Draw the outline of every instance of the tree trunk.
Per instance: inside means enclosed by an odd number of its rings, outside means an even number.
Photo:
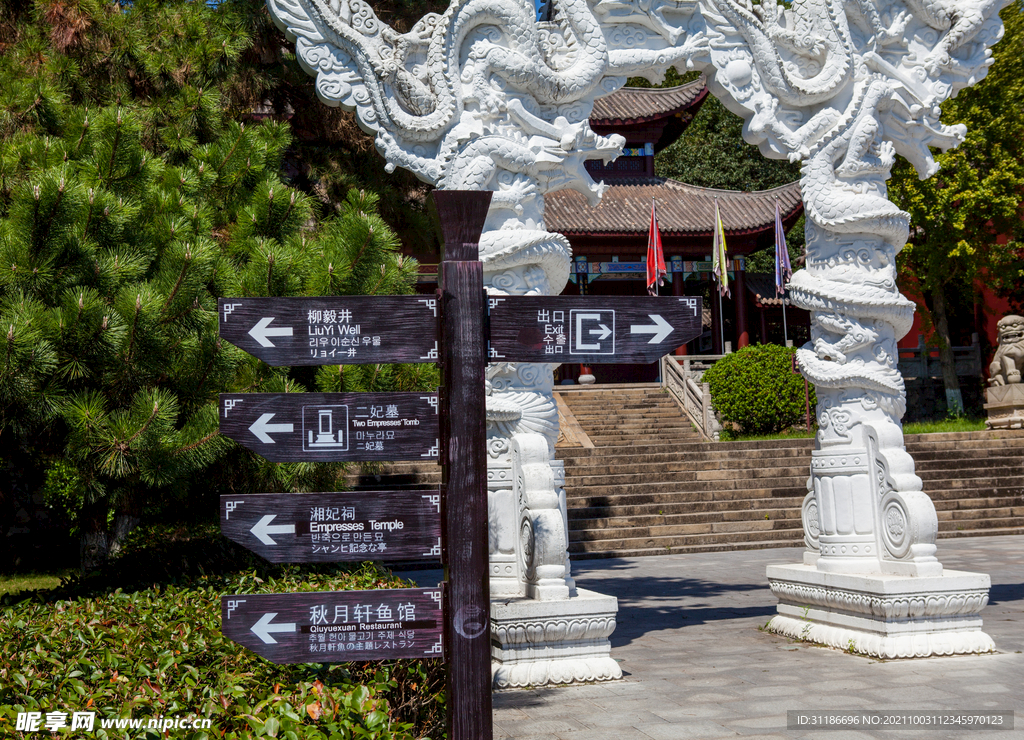
[[[109,555],[113,556],[118,555],[127,536],[140,522],[140,518],[131,514],[120,513],[115,517],[114,526],[109,547]]]
[[[937,285],[932,292],[932,312],[938,340],[941,366],[947,406],[947,415],[952,416],[962,416],[964,411],[961,391],[956,369],[946,310],[944,290],[942,285]]]
[[[83,508],[79,518],[81,532],[80,539],[80,568],[82,573],[86,574],[100,567],[107,561],[109,553],[109,540],[106,528],[106,506],[102,503],[98,504],[94,503]]]

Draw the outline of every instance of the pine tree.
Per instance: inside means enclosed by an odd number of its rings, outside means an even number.
[[[432,368],[297,369],[271,368],[219,340],[216,309],[219,296],[412,292],[417,265],[397,254],[397,239],[377,213],[374,194],[352,191],[335,219],[319,222],[319,201],[282,181],[279,173],[292,141],[287,123],[239,123],[229,100],[244,73],[239,60],[253,42],[232,4],[214,7],[192,1],[137,2],[130,6],[53,0],[30,6],[0,5],[0,265],[0,320],[4,344],[0,367],[0,458],[9,469],[41,468],[79,527],[85,569],[102,562],[143,515],[198,488],[208,496],[219,487],[246,485],[248,490],[300,490],[337,485],[343,469],[327,465],[271,465],[238,448],[218,434],[216,395],[224,391],[366,390],[431,385]]]

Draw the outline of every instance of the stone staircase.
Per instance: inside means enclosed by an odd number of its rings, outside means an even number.
[[[574,558],[628,556],[802,545],[800,506],[805,495],[813,439],[704,443],[693,430],[683,428],[667,413],[674,407],[677,418],[684,418],[674,401],[654,385],[646,387],[582,389],[559,393],[580,426],[593,442],[595,448],[559,447],[557,456],[565,461],[570,548]],[[917,470],[938,511],[940,537],[1024,533],[1024,432],[974,432],[907,436],[907,448],[917,462]]]
[[[565,463],[570,549],[574,559],[793,546],[803,544],[799,509],[805,496],[813,439],[704,443],[673,399],[654,384],[558,388],[564,425],[573,426],[572,446],[560,444],[555,453]],[[1010,534],[1024,534],[1024,430],[907,435],[907,447],[938,513],[940,537]],[[435,463],[392,463],[359,472],[349,481],[358,488],[437,487],[441,469]]]

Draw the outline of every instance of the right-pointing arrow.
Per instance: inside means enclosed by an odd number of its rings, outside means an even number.
[[[250,530],[263,544],[273,546],[277,544],[275,540],[269,535],[273,534],[294,534],[295,530],[295,524],[285,524],[273,525],[269,524],[276,518],[276,515],[271,514],[265,516],[254,525]]]
[[[647,325],[631,325],[630,330],[631,333],[649,333],[654,335],[648,342],[649,344],[663,342],[673,330],[673,327],[658,314],[648,314],[649,318],[653,320],[655,324]]]
[[[292,424],[288,423],[282,424],[270,424],[269,421],[274,417],[275,413],[265,413],[250,426],[249,430],[261,441],[267,444],[274,444],[275,440],[269,436],[269,433],[292,433],[294,428]]]
[[[265,613],[256,624],[251,627],[251,631],[255,634],[266,644],[276,644],[278,641],[271,636],[271,632],[296,632],[296,623],[280,623],[275,625],[270,623],[277,614],[275,611],[274,613]]]
[[[276,347],[268,338],[272,336],[293,336],[293,331],[291,327],[276,327],[272,328],[268,326],[274,319],[274,317],[264,317],[248,332],[262,347]]]
[[[599,324],[600,329],[592,329],[588,331],[592,335],[599,335],[597,340],[604,340],[612,333],[610,329],[604,324]]]

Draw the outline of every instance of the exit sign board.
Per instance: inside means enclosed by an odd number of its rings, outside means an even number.
[[[645,297],[555,296],[551,297],[491,297],[489,301],[490,335],[488,359],[492,362],[539,362],[595,364],[651,363],[701,334],[701,297]]]

